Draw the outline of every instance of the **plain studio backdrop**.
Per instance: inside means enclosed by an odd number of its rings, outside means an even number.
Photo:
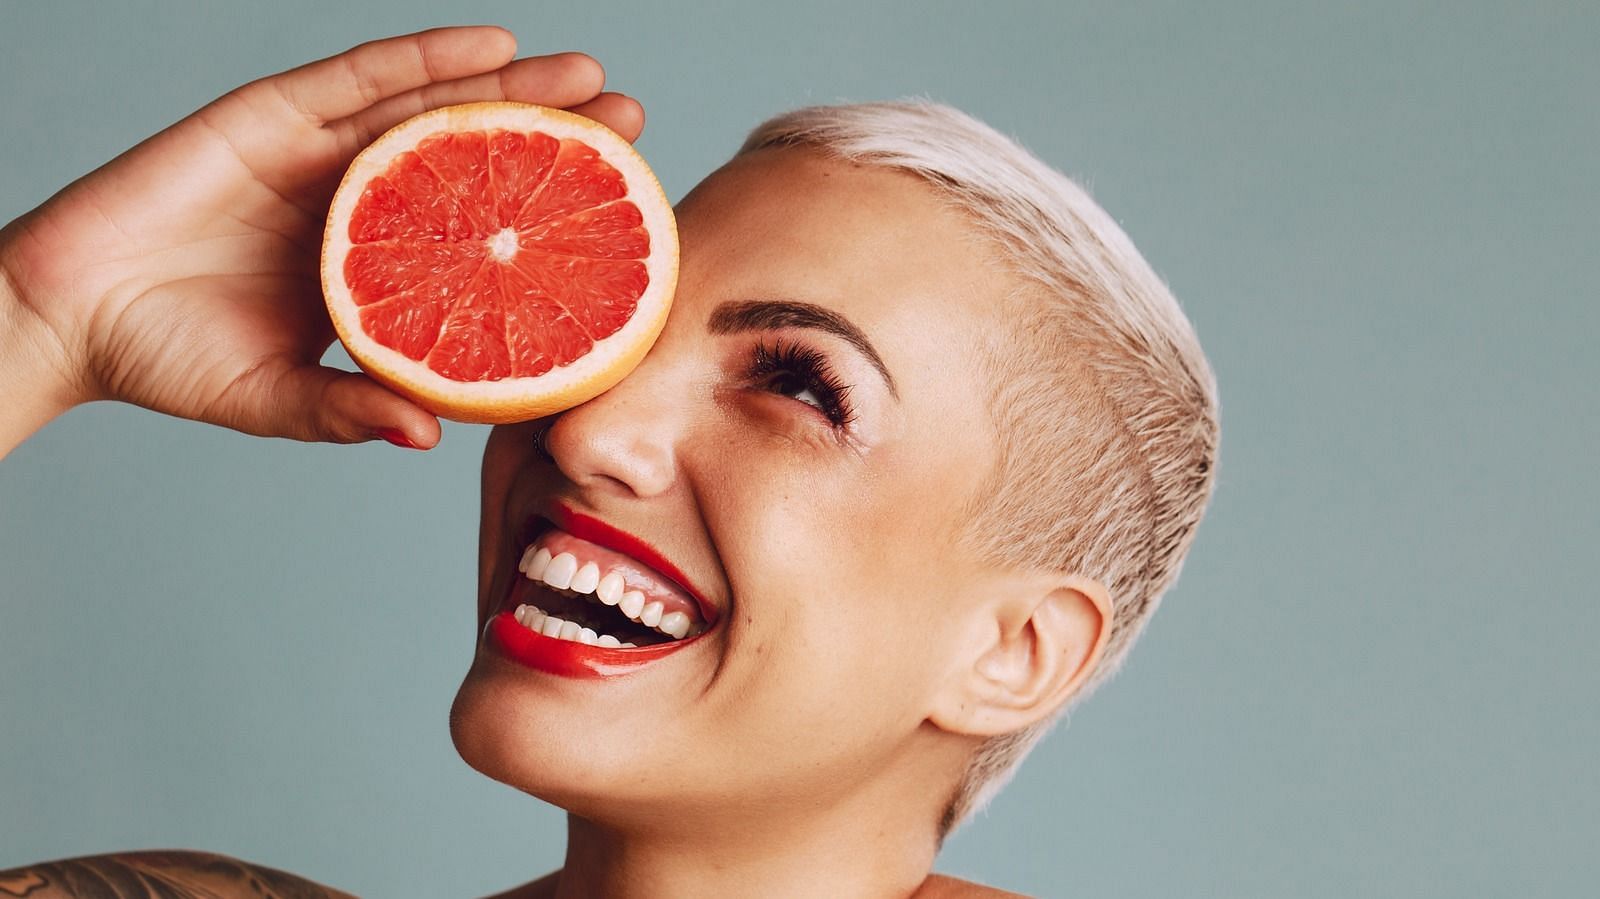
[[[0,3],[0,222],[23,213],[66,183],[234,85],[376,37],[452,22],[509,25],[528,54],[581,48],[604,61],[613,87],[640,98],[650,119],[640,146],[674,200],[727,157],[759,119],[800,104],[927,95],[975,113],[1089,186],[1168,281],[1196,326],[1221,381],[1223,436],[1218,491],[1183,575],[1122,674],[1049,738],[991,810],[948,844],[940,869],[1044,896],[1573,896],[1600,880],[1596,637],[1600,618],[1591,560],[1600,536],[1594,258],[1600,197],[1600,11],[1594,3],[1473,4],[785,3],[306,2],[232,3]],[[563,815],[466,767],[447,738],[447,710],[473,650],[478,458],[487,429],[452,424],[433,453],[264,440],[103,403],[68,413],[0,463],[0,867],[77,854],[169,845],[227,852],[376,897],[480,896],[558,866],[563,852]]]

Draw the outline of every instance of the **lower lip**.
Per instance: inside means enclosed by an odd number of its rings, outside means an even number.
[[[513,661],[539,671],[563,677],[583,679],[606,679],[625,676],[684,648],[698,637],[635,648],[611,648],[548,637],[535,632],[520,624],[510,610],[491,616],[484,635],[486,645]]]

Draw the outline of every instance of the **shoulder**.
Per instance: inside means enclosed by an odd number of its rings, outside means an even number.
[[[913,899],[1028,899],[1024,895],[944,875],[932,874],[924,882]]]
[[[36,864],[0,871],[0,899],[23,897],[30,899],[107,899],[114,897],[157,896],[178,899],[245,896],[261,899],[355,899],[348,894],[286,872],[213,853],[186,851],[140,851],[74,858]]]

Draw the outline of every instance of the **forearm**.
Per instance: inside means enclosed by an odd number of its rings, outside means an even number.
[[[0,459],[51,420],[75,405],[64,346],[49,326],[24,299],[24,286],[5,263],[5,232],[0,230]]]

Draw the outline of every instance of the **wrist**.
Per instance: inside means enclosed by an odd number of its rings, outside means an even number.
[[[8,249],[10,228],[0,230],[0,394],[0,458],[37,430],[78,403],[69,372],[69,356],[61,339],[41,316],[26,293],[26,279],[15,270]]]

